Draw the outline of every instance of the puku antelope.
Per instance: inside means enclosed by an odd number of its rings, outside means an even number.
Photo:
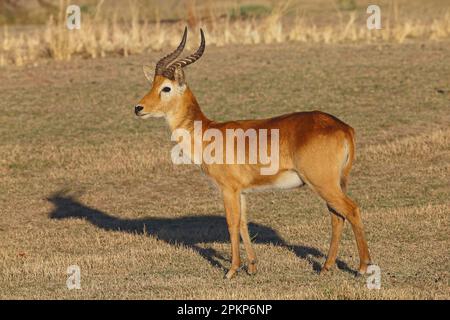
[[[197,61],[205,51],[205,36],[200,28],[201,44],[196,52],[182,59],[177,60],[186,43],[187,29],[185,29],[182,39],[176,50],[159,60],[153,77],[149,67],[144,66],[144,73],[152,83],[151,89],[135,107],[135,113],[139,118],[165,117],[172,133],[178,129],[184,129],[191,133],[191,140],[188,144],[194,145],[193,136],[200,134],[194,132],[194,122],[202,122],[200,135],[207,130],[214,129],[225,135],[226,129],[259,130],[264,129],[269,133],[273,129],[279,129],[279,167],[277,173],[270,175],[263,175],[260,170],[262,165],[259,161],[255,164],[201,163],[201,168],[215,183],[222,193],[231,243],[231,252],[232,258],[231,267],[225,275],[228,279],[232,278],[240,268],[240,237],[242,237],[248,260],[247,270],[250,275],[256,273],[256,255],[251,243],[248,231],[244,191],[262,188],[295,188],[306,184],[316,192],[326,203],[331,216],[332,231],[330,248],[321,272],[326,272],[334,265],[345,219],[350,222],[355,236],[360,260],[359,273],[364,275],[370,263],[370,257],[364,233],[360,211],[356,203],[345,194],[349,175],[355,156],[355,134],[353,128],[331,115],[319,111],[291,113],[268,119],[231,121],[220,123],[208,119],[202,111],[194,95],[186,83],[183,68]],[[210,142],[200,139],[204,147]],[[249,149],[244,151],[248,155]]]

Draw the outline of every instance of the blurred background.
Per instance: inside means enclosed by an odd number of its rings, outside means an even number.
[[[45,59],[69,60],[74,56],[94,58],[116,55],[125,56],[153,51],[160,51],[163,47],[176,45],[183,28],[187,24],[194,34],[201,27],[205,29],[209,45],[247,44],[294,42],[339,43],[344,42],[391,42],[402,43],[419,39],[437,41],[450,38],[450,0],[381,0],[376,3],[381,7],[382,30],[368,30],[366,26],[366,7],[373,2],[365,0],[225,0],[170,0],[166,1],[144,0],[82,0],[75,2],[81,8],[81,30],[70,30],[66,29],[66,9],[70,2],[65,0],[0,0],[0,65],[18,65],[42,63]],[[196,46],[196,42],[188,42],[188,48]]]

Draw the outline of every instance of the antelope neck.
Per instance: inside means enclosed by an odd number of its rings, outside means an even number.
[[[192,133],[194,130],[194,121],[201,121],[202,125],[202,131],[206,130],[212,121],[205,116],[200,107],[195,97],[192,93],[188,87],[185,93],[185,95],[174,113],[169,115],[167,118],[171,132],[177,129],[184,129]]]

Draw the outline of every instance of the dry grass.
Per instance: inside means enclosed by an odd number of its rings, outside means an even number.
[[[450,11],[443,5],[440,15],[431,20],[399,15],[402,10],[394,0],[394,5],[384,5],[383,10],[383,30],[367,30],[365,20],[365,7],[349,13],[342,12],[336,7],[325,24],[308,18],[308,12],[299,4],[292,6],[293,1],[287,1],[275,4],[269,15],[261,17],[222,15],[211,2],[201,15],[192,1],[187,7],[186,22],[181,20],[177,23],[161,23],[158,13],[155,22],[150,22],[149,18],[140,14],[140,8],[135,1],[130,1],[129,5],[120,7],[111,14],[103,14],[104,1],[99,1],[93,15],[83,15],[81,30],[68,30],[65,26],[65,8],[69,2],[60,0],[60,10],[57,16],[50,15],[44,28],[30,28],[25,31],[13,31],[4,26],[0,38],[0,66],[11,64],[20,65],[35,64],[46,58],[61,60],[69,60],[74,56],[82,56],[88,58],[97,58],[109,55],[120,55],[124,56],[152,51],[159,51],[163,48],[175,46],[186,23],[193,30],[192,39],[197,39],[196,33],[200,26],[205,29],[209,45],[221,46],[235,44],[266,44],[287,42],[342,43],[353,42],[357,43],[386,42],[403,43],[409,40],[429,40],[438,41],[448,39],[450,35]],[[124,22],[119,19],[119,13],[127,9],[130,19]],[[333,2],[319,5],[333,8]],[[188,42],[188,48],[195,46],[197,42]]]
[[[365,151],[364,156],[373,160],[384,160],[388,159],[394,155],[415,158],[423,156],[423,154],[429,154],[437,150],[445,150],[450,151],[450,129],[444,130],[437,130],[419,135],[402,138],[394,141],[377,145],[373,145],[366,148]]]
[[[357,159],[350,181],[350,194],[361,206],[369,244],[374,261],[382,269],[382,290],[374,291],[366,289],[365,278],[354,278],[352,271],[359,265],[352,231],[347,223],[339,253],[339,267],[325,278],[315,272],[324,261],[330,235],[330,222],[325,205],[306,188],[290,192],[272,192],[252,194],[248,198],[250,228],[260,262],[258,275],[251,277],[242,272],[232,281],[222,280],[223,272],[230,264],[228,236],[220,195],[196,167],[171,165],[169,135],[165,123],[157,120],[139,121],[133,116],[132,107],[148,88],[140,67],[149,57],[141,55],[90,60],[75,59],[33,68],[6,67],[0,77],[0,298],[74,299],[101,298],[271,299],[449,299],[449,194],[450,156],[449,129],[449,43],[428,42],[424,44],[338,45],[284,43],[275,45],[233,46],[225,48],[209,47],[201,61],[186,70],[189,83],[207,115],[216,120],[263,117],[300,110],[319,109],[334,114],[353,126],[357,133]],[[66,289],[66,268],[73,263],[82,267],[81,290]],[[149,52],[150,60],[154,61],[160,54]]]

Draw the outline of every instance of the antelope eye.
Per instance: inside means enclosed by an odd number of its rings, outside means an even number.
[[[171,88],[169,87],[165,87],[161,90],[164,92],[170,92],[171,90]]]

